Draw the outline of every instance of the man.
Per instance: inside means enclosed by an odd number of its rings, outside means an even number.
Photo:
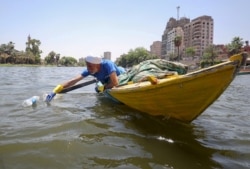
[[[55,95],[64,89],[74,85],[76,83],[89,75],[93,76],[104,85],[104,90],[109,89],[118,85],[119,84],[118,80],[118,76],[126,71],[122,67],[118,67],[116,64],[109,60],[102,60],[101,58],[92,56],[87,56],[85,59],[86,64],[87,68],[79,75],[74,78],[59,85],[46,97],[46,101],[49,102],[52,100]]]

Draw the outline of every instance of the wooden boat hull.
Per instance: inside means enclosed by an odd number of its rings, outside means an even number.
[[[240,67],[240,63],[242,59],[242,55],[236,55],[230,58],[230,61],[213,66],[183,75],[175,75],[168,77],[164,79],[158,79],[158,84],[151,84],[149,81],[132,84],[111,89],[109,93],[111,96],[128,106],[151,115],[158,116],[163,116],[167,118],[173,118],[182,121],[186,122],[190,122],[200,115],[203,111],[217,99],[225,90],[233,80]]]

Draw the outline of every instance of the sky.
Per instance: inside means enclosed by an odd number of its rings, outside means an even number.
[[[250,0],[151,0],[0,0],[0,44],[6,44],[12,41],[15,45],[15,49],[25,51],[28,34],[32,39],[36,39],[41,41],[40,49],[42,50],[42,59],[52,51],[60,54],[60,56],[71,56],[77,59],[84,57],[88,55],[102,56],[105,51],[111,51],[111,60],[115,61],[121,54],[126,54],[132,49],[139,47],[143,47],[148,50],[154,41],[161,41],[167,23],[171,17],[177,18],[177,6],[179,6],[179,17],[186,17],[192,20],[200,16],[205,15],[211,16],[214,20],[214,44],[227,44],[231,42],[234,37],[241,37],[243,41],[250,40]]]

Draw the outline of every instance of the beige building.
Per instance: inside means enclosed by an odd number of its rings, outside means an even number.
[[[111,52],[107,51],[108,52],[104,52],[104,59],[112,60],[111,59]]]
[[[185,17],[183,17],[177,20],[175,18],[171,17],[167,23],[166,27],[162,36],[162,40],[161,57],[163,58],[167,58],[167,44],[169,40],[167,39],[169,39],[168,34],[169,36],[169,31],[171,31],[175,28],[180,27],[183,29],[186,24],[190,23],[190,19]]]
[[[204,51],[208,46],[213,44],[213,35],[214,27],[213,20],[211,16],[206,16],[204,15],[192,20],[190,23],[185,25],[184,28],[184,42],[185,48],[192,47],[195,49],[195,54],[200,57],[203,55]]]
[[[153,55],[155,55],[159,57],[160,59],[161,57],[161,48],[162,44],[161,41],[154,41],[152,45],[150,47],[150,53]]]
[[[161,57],[167,59],[168,61],[170,53],[176,53],[173,41],[176,35],[180,35],[183,34],[182,39],[183,41],[182,45],[180,48],[180,55],[185,55],[185,49],[189,47],[193,47],[195,50],[195,55],[200,57],[203,55],[204,51],[208,46],[213,44],[213,35],[214,25],[212,17],[204,15],[196,18],[190,21],[190,19],[184,17],[179,20],[173,19],[175,18],[170,18],[162,36],[162,40]],[[181,31],[182,28],[183,33]]]
[[[181,27],[177,27],[175,28],[174,28],[170,31],[168,32],[167,37],[168,35],[166,46],[166,59],[169,60],[169,57],[172,55],[177,56],[178,54],[177,47],[175,47],[174,39],[178,36],[182,37],[181,47],[180,45],[179,50],[180,54],[179,52],[180,56],[182,52],[184,47],[183,42],[184,42],[183,39],[184,39],[183,36],[184,36],[183,29]]]

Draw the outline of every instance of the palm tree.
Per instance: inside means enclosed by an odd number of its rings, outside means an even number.
[[[181,44],[182,40],[182,37],[180,36],[176,36],[174,40],[175,47],[177,47],[178,53],[178,61],[180,61],[179,48]]]

